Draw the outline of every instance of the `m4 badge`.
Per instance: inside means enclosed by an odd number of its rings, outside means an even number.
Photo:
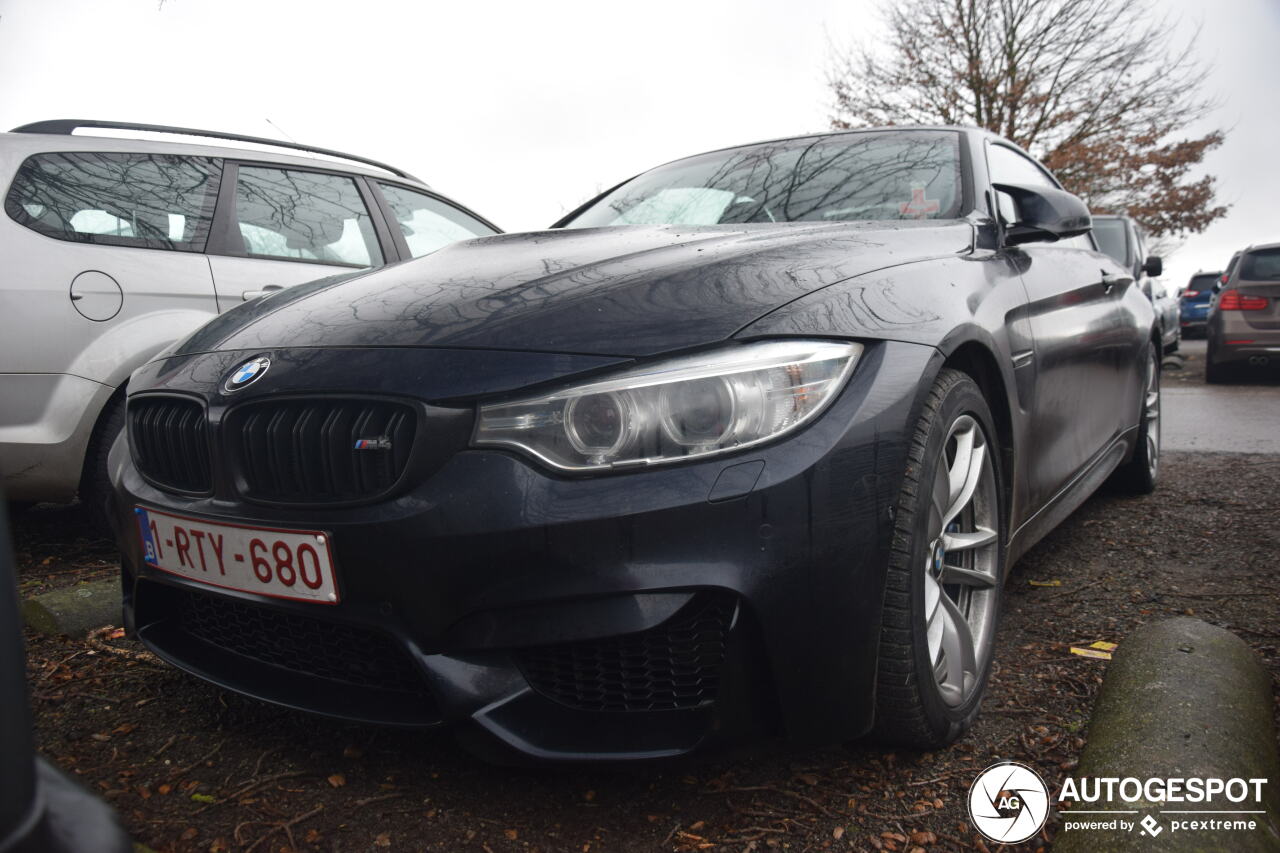
[[[383,436],[381,437],[366,439],[356,439],[354,446],[354,450],[389,450],[393,447],[390,437]]]

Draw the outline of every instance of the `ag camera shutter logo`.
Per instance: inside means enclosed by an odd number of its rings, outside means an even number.
[[[1020,843],[1036,835],[1044,825],[1049,811],[1049,796],[1046,784],[1036,771],[1022,763],[1006,761],[988,767],[975,780],[969,792],[968,808],[971,819],[980,832],[990,840],[1000,843]]]

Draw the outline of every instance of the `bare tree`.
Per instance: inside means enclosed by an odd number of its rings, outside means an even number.
[[[1192,55],[1194,40],[1178,48],[1171,20],[1156,13],[1152,0],[897,0],[881,7],[889,32],[888,45],[833,49],[827,78],[834,97],[833,127],[926,123],[978,125],[1006,137],[1042,160],[1065,184],[1098,211],[1130,213],[1156,237],[1198,232],[1226,213],[1227,207],[1215,204],[1215,178],[1191,174],[1207,152],[1223,143],[1222,130],[1188,139],[1188,128],[1206,117],[1216,105],[1200,93],[1206,70]]]

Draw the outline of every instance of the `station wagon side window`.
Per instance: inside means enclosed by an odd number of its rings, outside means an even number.
[[[383,257],[368,210],[353,179],[347,176],[293,169],[239,165],[236,187],[236,223],[249,257],[290,260],[354,267],[381,266]]]
[[[34,231],[59,240],[145,248],[201,252],[205,247],[221,174],[221,163],[214,158],[140,153],[104,152],[41,153],[27,158],[19,168],[5,200],[6,213],[18,223]]]
[[[407,244],[412,257],[417,258],[457,241],[496,234],[495,230],[462,211],[434,197],[396,185],[378,182],[378,186]]]

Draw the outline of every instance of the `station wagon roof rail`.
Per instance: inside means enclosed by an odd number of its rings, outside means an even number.
[[[10,132],[19,133],[70,135],[78,128],[97,128],[171,134],[221,139],[302,151],[369,165],[386,171],[401,178],[424,184],[420,179],[396,167],[373,159],[329,149],[292,142],[218,131],[149,124],[96,120],[68,119],[56,119],[30,123],[15,128]]]

